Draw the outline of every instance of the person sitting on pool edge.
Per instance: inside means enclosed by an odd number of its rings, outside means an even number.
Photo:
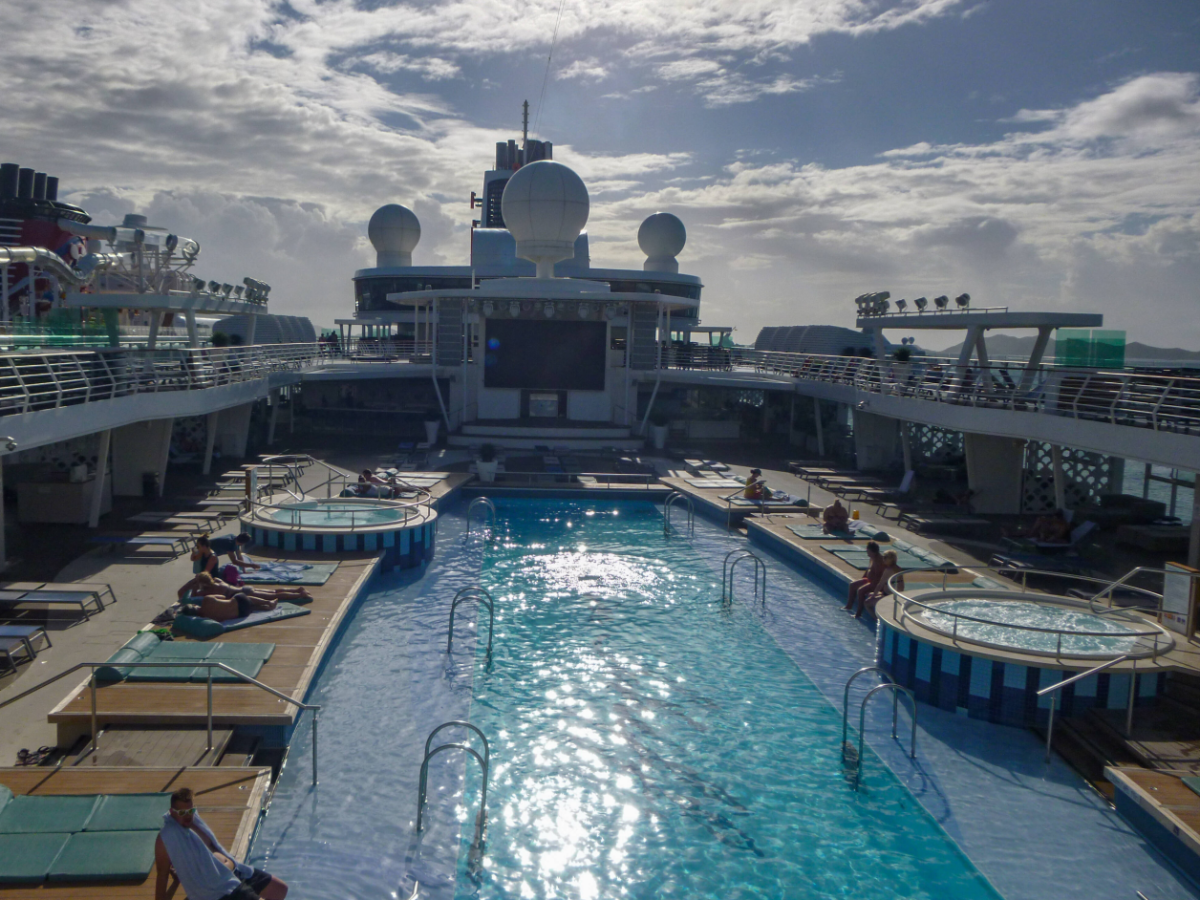
[[[879,601],[892,594],[892,587],[888,584],[892,576],[896,576],[895,587],[900,590],[904,590],[904,580],[900,574],[903,570],[898,564],[898,556],[895,550],[889,550],[882,553],[883,568],[876,587],[864,600],[864,608],[870,613],[872,618],[876,618],[876,607]],[[861,611],[855,617],[861,617]]]
[[[244,550],[252,544],[253,540],[250,534],[243,532],[236,536],[228,535],[208,539],[208,545],[214,555],[228,555],[231,563],[235,565],[241,570],[261,568],[258,564],[252,562],[244,556]]]
[[[876,590],[884,568],[884,563],[879,544],[873,540],[866,544],[866,549],[870,562],[864,577],[852,582],[849,587],[848,600],[843,610],[854,610],[856,618],[861,617],[864,607],[865,599]]]
[[[845,532],[848,528],[850,514],[841,504],[839,499],[835,499],[833,504],[824,508],[822,515],[823,532],[827,534],[838,532]]]
[[[770,499],[772,494],[769,488],[767,488],[763,479],[761,470],[757,468],[752,468],[746,480],[746,486],[743,492],[744,498],[754,500]]]
[[[219,841],[195,809],[193,792],[184,786],[171,795],[169,811],[164,816],[164,822],[155,843],[155,900],[167,900],[169,876],[173,874],[191,900],[285,900],[289,887],[280,879],[264,871],[235,860]]]

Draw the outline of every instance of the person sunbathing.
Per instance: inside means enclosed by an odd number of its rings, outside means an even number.
[[[845,532],[848,528],[850,513],[841,505],[840,500],[835,499],[834,503],[823,510],[822,519],[824,533],[831,534],[838,532]]]
[[[215,597],[219,599],[231,599],[239,593],[254,600],[274,603],[299,599],[311,599],[311,595],[305,587],[282,588],[270,590],[245,586],[236,587],[203,571],[198,574],[179,590],[178,595],[181,600],[188,596],[205,597]]]

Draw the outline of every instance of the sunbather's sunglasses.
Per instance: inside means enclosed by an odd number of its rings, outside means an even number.
[[[184,810],[182,810],[172,807],[170,812],[180,817],[191,816],[196,812],[196,808],[194,807]]]

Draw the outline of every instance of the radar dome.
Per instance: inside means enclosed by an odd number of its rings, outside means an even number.
[[[372,216],[368,225],[368,237],[377,251],[377,267],[407,267],[412,265],[412,252],[420,240],[421,228],[417,216],[407,207],[396,204],[389,204],[379,208]]]
[[[581,178],[571,169],[560,163],[549,160],[540,160],[523,166],[506,183],[501,202],[501,210],[505,225],[515,239],[517,256],[534,262],[537,266],[537,278],[553,277],[554,262],[574,257],[574,242],[587,222],[590,206],[587,190]]]
[[[671,213],[657,212],[644,220],[639,229],[637,238],[639,246],[648,258],[644,265],[644,270],[678,273],[678,264],[675,258],[684,248],[686,241],[686,230],[681,220]]]

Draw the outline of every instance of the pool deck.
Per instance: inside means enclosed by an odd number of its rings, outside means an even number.
[[[343,554],[335,571],[324,585],[308,587],[314,599],[304,606],[311,614],[225,633],[214,640],[238,643],[275,643],[275,652],[259,673],[258,680],[302,703],[325,653],[358,596],[379,565],[379,554]],[[120,682],[98,686],[96,693],[98,724],[147,724],[181,726],[205,725],[207,718],[207,684],[142,683],[134,684]],[[219,684],[212,687],[214,725],[292,726],[299,709],[253,686],[242,684]],[[91,732],[91,691],[87,677],[49,713],[48,720],[58,727],[58,746],[67,748],[81,736]],[[295,553],[275,560],[332,562],[327,554]],[[270,559],[258,553],[255,558]]]
[[[36,767],[0,768],[0,783],[19,795],[61,795],[169,792],[185,786],[194,790],[196,806],[221,843],[239,860],[246,855],[270,784],[270,768],[214,768],[210,767],[120,768],[84,766],[54,770]],[[67,898],[71,900],[137,900],[154,898],[157,870],[153,867],[143,881],[113,883],[91,882],[26,885],[0,885],[0,895],[7,900],[39,900],[43,898]],[[167,895],[182,899],[183,892],[177,887]]]

